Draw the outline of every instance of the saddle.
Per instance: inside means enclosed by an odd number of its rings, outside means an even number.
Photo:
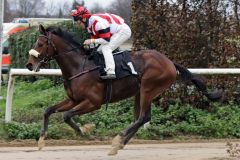
[[[115,49],[117,50],[113,51],[113,55],[115,63],[115,69],[116,79],[120,79],[131,75],[138,75],[138,74],[134,66],[134,64],[129,54],[132,51],[120,51],[119,49]],[[89,60],[94,60],[92,61],[96,64],[95,65],[100,67],[99,70],[100,76],[106,74],[104,69],[105,67],[105,61],[102,52],[94,51],[93,50],[89,56]]]
[[[130,51],[120,51],[119,49],[115,49],[117,50],[113,51],[113,55],[115,63],[115,69],[116,79],[119,79],[132,75],[138,76],[138,74],[135,69],[134,64],[129,54]],[[99,71],[100,77],[106,74],[105,69],[104,71],[105,65],[105,61],[102,52],[99,52],[94,49],[94,50],[91,51],[89,56],[89,60],[93,60],[96,66],[99,66]],[[112,79],[106,80],[105,79],[106,85],[106,93],[105,97],[106,109],[108,108],[108,104],[111,100],[112,96]]]

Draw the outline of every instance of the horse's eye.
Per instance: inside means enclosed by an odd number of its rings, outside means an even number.
[[[37,45],[38,47],[42,47],[44,45],[42,43],[38,43]]]

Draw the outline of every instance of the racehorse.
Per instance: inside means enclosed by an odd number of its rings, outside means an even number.
[[[31,71],[39,71],[42,66],[50,60],[54,59],[60,67],[64,81],[64,87],[68,97],[63,101],[46,109],[44,113],[44,120],[38,143],[39,150],[44,146],[44,140],[47,134],[49,119],[50,115],[57,112],[64,112],[64,121],[74,129],[80,135],[84,134],[91,126],[79,127],[72,119],[73,116],[78,115],[82,115],[91,112],[100,108],[102,104],[106,103],[105,94],[107,89],[106,80],[102,80],[99,75],[99,72],[92,60],[89,60],[83,45],[76,42],[72,37],[70,33],[58,27],[49,27],[45,29],[41,24],[39,27],[40,34],[36,42],[33,47],[29,52],[29,58],[26,67]],[[134,122],[128,127],[120,132],[112,141],[112,147],[108,155],[113,155],[117,154],[118,150],[122,149],[128,142],[143,124],[150,121],[151,117],[151,103],[154,98],[162,93],[172,85],[176,80],[178,73],[184,82],[191,82],[210,100],[217,100],[221,98],[223,91],[218,89],[211,91],[208,90],[206,85],[201,78],[194,75],[184,67],[171,61],[164,55],[155,50],[143,50],[132,53],[131,57],[138,73],[138,75],[131,75],[121,79],[116,79],[112,80],[112,92],[110,102],[116,102],[129,97],[135,96],[134,113]]]

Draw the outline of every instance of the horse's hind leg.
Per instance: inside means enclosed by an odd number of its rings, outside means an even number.
[[[109,155],[112,155],[117,154],[118,150],[123,148],[127,143],[143,124],[147,123],[151,118],[151,103],[154,97],[161,94],[162,92],[170,86],[175,79],[175,77],[173,76],[167,76],[156,79],[155,80],[155,81],[146,80],[141,83],[140,95],[139,104],[135,102],[135,107],[136,109],[140,108],[140,112],[137,110],[135,110],[135,118],[137,118],[137,120],[131,125],[114,138],[112,144],[112,148],[110,152],[109,151]],[[169,81],[169,79],[172,80],[173,81]],[[168,80],[167,82],[166,79]]]
[[[123,136],[122,140],[124,145],[126,145],[128,142],[135,134],[138,130],[139,129],[136,129],[129,132],[129,133],[124,136]],[[143,119],[143,124],[144,124],[150,121],[151,119],[151,113],[150,109],[147,113],[146,111],[146,115]],[[142,126],[141,124],[140,128]]]
[[[151,120],[151,104],[152,98],[153,98],[151,94],[147,94],[143,92],[141,92],[140,108],[140,112],[135,112],[135,116],[138,117],[136,121],[126,129],[123,131],[113,139],[112,144],[112,148],[110,152],[109,151],[109,155],[113,155],[117,154],[118,150],[123,148],[124,146],[138,130],[141,126]],[[135,107],[138,107],[136,101],[135,102]],[[139,113],[139,117],[138,115],[137,113]]]
[[[49,120],[50,115],[57,112],[60,112],[68,110],[74,107],[75,105],[71,100],[67,99],[53,106],[47,108],[44,113],[43,120],[43,125],[41,130],[40,137],[38,141],[38,147],[40,151],[44,146],[44,140],[47,135],[48,126]]]
[[[134,111],[134,122],[138,119],[140,112],[140,93],[138,93],[135,97],[134,108],[133,113]]]
[[[100,108],[101,107],[97,107],[91,103],[87,98],[86,100],[84,100],[80,103],[70,110],[65,112],[64,115],[64,120],[69,126],[73,128],[78,135],[83,135],[83,134],[88,132],[96,125],[88,124],[84,125],[83,127],[79,127],[74,121],[72,118],[72,117],[76,115],[80,115],[91,112]]]
[[[137,121],[139,117],[140,113],[140,94],[139,94],[135,96],[134,112],[134,121]],[[125,146],[131,138],[136,132],[135,131],[137,130],[133,130],[134,131],[127,133],[129,134],[125,133],[122,134],[127,135],[122,138],[122,141]],[[150,110],[146,112],[146,117],[144,119],[144,123],[146,123],[151,120],[151,110],[149,109]]]
[[[127,134],[125,129],[125,131],[122,132],[124,133],[121,133],[114,138],[112,142],[112,147],[113,147],[111,151],[107,154],[112,155],[117,154],[117,150],[120,149],[123,149],[124,146],[127,142],[135,133],[136,132],[132,132],[127,135]],[[133,111],[134,117],[134,121],[135,123],[138,119],[140,112],[140,93],[139,93],[135,96],[134,110]],[[123,135],[126,135],[124,138],[123,139]],[[118,149],[116,149],[117,147]],[[128,137],[130,138],[127,138]]]

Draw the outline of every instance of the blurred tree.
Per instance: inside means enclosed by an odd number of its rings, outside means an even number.
[[[80,0],[74,0],[72,5],[72,9],[74,9],[78,6],[84,6],[85,4],[86,3],[82,0],[78,1]]]
[[[94,3],[93,6],[92,10],[91,8],[91,13],[102,13],[106,11],[107,10],[98,4],[100,3]]]
[[[110,4],[108,8],[106,8],[106,12],[107,12],[119,15],[120,16],[125,20],[127,24],[130,24],[131,16],[132,12],[131,11],[131,4],[132,0],[122,0],[118,1],[114,0],[116,1],[112,2],[111,6]]]
[[[62,8],[59,9],[58,18],[63,18],[63,13]]]
[[[70,17],[70,12],[72,8],[71,9],[71,4],[69,2],[65,2],[62,7],[63,15],[65,17]]]
[[[45,8],[45,1],[43,0],[19,0],[17,1],[18,9],[17,7],[18,12],[18,16],[21,17],[30,17],[34,15],[38,15],[42,13]]]
[[[239,25],[240,27],[239,20],[239,13],[238,13],[240,8],[240,4],[239,0],[232,0],[233,2],[232,1],[233,5],[234,10],[233,8],[234,11],[234,15],[236,20],[238,31],[239,29]]]
[[[4,1],[4,22],[8,22],[12,20],[12,16],[13,16],[10,10],[10,8],[9,1],[5,0]]]
[[[70,16],[69,14],[71,10],[71,6],[72,4],[67,1],[66,1],[63,3],[57,3],[57,4],[56,6],[56,1],[52,0],[50,1],[49,2],[47,8],[47,16],[45,17],[60,18],[69,18]]]
[[[47,12],[46,10],[47,14],[46,12],[47,16],[47,17],[51,17],[52,15],[56,14],[56,6],[54,4],[54,0],[50,0],[49,5],[47,7]]]

